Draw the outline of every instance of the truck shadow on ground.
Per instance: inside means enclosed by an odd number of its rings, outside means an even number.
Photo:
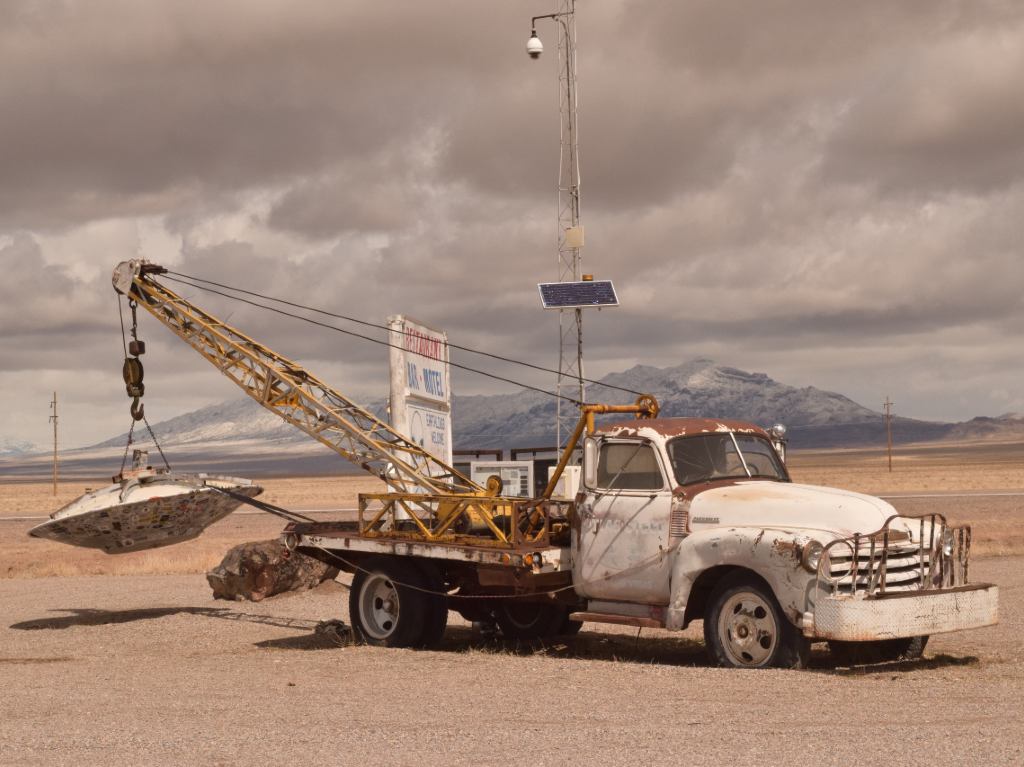
[[[455,626],[448,628],[440,645],[426,652],[461,654],[480,654],[581,659],[600,662],[687,667],[711,667],[703,642],[689,638],[645,637],[641,635],[615,634],[583,631],[574,636],[555,637],[542,640],[506,640],[499,637],[483,637],[471,628]],[[979,664],[980,660],[973,656],[960,657],[943,654],[914,661],[904,661],[867,666],[837,667],[824,644],[813,648],[809,671],[842,676],[861,676],[875,674],[890,674]],[[310,651],[337,649],[354,644],[350,635],[329,630],[321,631],[322,625],[312,634],[256,642],[257,648]]]
[[[312,630],[317,625],[317,621],[248,613],[227,608],[193,607],[166,607],[162,608],[143,608],[123,610],[106,610],[87,608],[62,608],[51,610],[50,613],[67,613],[59,616],[40,618],[12,624],[8,627],[17,630],[64,630],[75,627],[118,624],[157,619],[178,615],[193,615],[231,621],[255,623],[279,627]]]
[[[711,667],[703,642],[695,639],[593,631],[584,630],[576,635],[554,637],[541,640],[509,640],[496,636],[487,636],[467,626],[449,626],[440,645],[428,651],[455,654],[481,654],[581,659],[601,662],[688,667]],[[305,651],[339,650],[354,643],[344,624],[251,613],[226,607],[178,607],[107,610],[88,608],[62,608],[49,611],[60,614],[11,624],[9,628],[17,630],[59,630],[127,623],[186,615],[300,630],[302,634],[255,642],[254,646],[266,649]],[[916,660],[849,667],[837,666],[824,645],[814,645],[809,671],[833,675],[854,677],[911,672],[981,664],[979,657],[941,654]]]
[[[862,666],[844,667],[836,666],[826,654],[824,661],[820,667],[816,667],[812,658],[811,669],[837,676],[849,676],[853,677],[900,673],[922,670],[932,670],[950,667],[981,665],[981,659],[976,656],[952,656],[944,653],[929,657],[921,658],[917,660],[899,661]]]

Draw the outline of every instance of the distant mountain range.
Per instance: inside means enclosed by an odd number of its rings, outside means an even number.
[[[669,368],[636,366],[624,372],[611,374],[600,380],[609,386],[591,385],[587,390],[588,400],[620,404],[635,400],[635,392],[652,393],[658,398],[663,416],[700,416],[744,419],[765,426],[783,422],[792,432],[795,446],[819,446],[843,441],[842,429],[851,426],[862,428],[885,423],[883,416],[839,394],[810,387],[798,388],[779,383],[762,373],[750,373],[702,358]],[[508,395],[458,397],[453,406],[457,445],[488,447],[548,444],[554,441],[555,404],[552,398],[527,390]],[[811,438],[802,436],[810,430]]]
[[[700,416],[743,419],[765,426],[783,422],[788,428],[791,449],[818,447],[848,447],[885,444],[885,416],[840,394],[811,387],[795,387],[780,383],[761,373],[750,373],[700,358],[669,368],[638,366],[607,376],[588,388],[588,400],[623,404],[636,398],[630,391],[652,393],[660,400],[662,416]],[[176,468],[200,467],[268,474],[346,472],[349,464],[250,399],[241,399],[202,408],[152,426]],[[509,394],[454,397],[453,406],[454,441],[456,449],[534,447],[554,445],[555,402],[551,397],[526,389]],[[898,417],[893,419],[894,439],[899,443],[952,439],[1024,438],[1024,418],[1009,413],[998,418],[981,417],[962,423],[939,423]],[[120,463],[127,435],[122,434],[92,447],[63,453],[64,466],[77,463],[80,471],[112,473]],[[0,442],[0,455],[7,466],[45,463],[45,453],[30,460],[13,442]],[[383,400],[364,405],[379,417],[385,417]],[[160,462],[153,449],[150,462]],[[143,444],[144,432],[135,436]]]
[[[0,436],[0,457],[15,456],[37,452],[41,449],[32,443],[4,438]]]
[[[767,427],[780,422],[787,426],[791,448],[852,447],[885,443],[885,415],[865,407],[840,394],[812,387],[795,387],[777,382],[764,373],[752,373],[719,364],[710,359],[698,358],[675,367],[663,368],[639,365],[623,372],[610,374],[586,389],[589,401],[623,403],[635,400],[635,395],[623,390],[654,394],[660,403],[662,416],[718,417],[745,420]],[[459,397],[452,402],[456,447],[502,447],[535,446],[554,443],[555,403],[550,397],[526,389],[512,394]],[[982,417],[961,423],[945,423],[893,417],[894,440],[902,443],[952,439],[1024,438],[1024,418],[1012,413],[996,418]]]
[[[884,428],[884,416],[838,394],[811,387],[797,388],[777,382],[762,373],[750,373],[701,358],[670,368],[636,366],[624,372],[610,374],[587,390],[588,400],[613,403],[634,402],[637,392],[654,394],[658,398],[663,416],[705,416],[743,419],[766,426],[782,422],[791,430],[794,448],[871,441],[871,428]],[[455,448],[531,447],[554,444],[555,400],[539,392],[525,389],[509,394],[456,396],[452,402]],[[310,443],[309,438],[248,398],[209,406],[153,426],[162,441],[179,446],[255,440],[280,445]],[[899,418],[903,440],[945,432],[949,425]],[[363,405],[377,416],[384,418],[385,403],[381,399]],[[123,446],[126,435],[120,435],[98,446]]]

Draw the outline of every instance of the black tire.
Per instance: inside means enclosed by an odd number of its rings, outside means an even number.
[[[809,662],[810,643],[786,617],[771,590],[763,580],[751,574],[741,572],[723,578],[712,591],[704,621],[705,642],[711,660],[719,666],[741,668],[805,668]]]
[[[367,561],[355,574],[349,596],[349,613],[355,636],[366,644],[390,647],[414,647],[422,641],[426,632],[429,601],[426,594],[408,586],[424,589],[428,588],[425,575],[413,563],[393,558],[380,558]]]
[[[425,598],[426,608],[424,622],[424,630],[417,646],[427,648],[433,647],[440,643],[446,628],[448,617],[448,606],[445,594],[447,590],[445,582],[438,568],[433,563],[426,561],[421,561],[417,563],[426,584],[425,588],[434,593],[421,595]]]
[[[917,660],[921,658],[929,638],[926,634],[925,636],[861,642],[829,641],[829,649],[833,660],[837,666],[852,666],[901,661]]]
[[[494,612],[494,617],[505,638],[530,640],[551,637],[560,634],[567,615],[565,608],[561,605],[530,602],[514,599],[505,599],[500,601]]]

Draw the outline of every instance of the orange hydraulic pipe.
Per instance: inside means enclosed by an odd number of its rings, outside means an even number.
[[[580,418],[569,440],[558,464],[541,497],[544,500],[549,500],[571,457],[585,428],[588,434],[592,434],[595,428],[594,418],[595,414],[627,413],[635,414],[636,418],[656,418],[659,411],[659,406],[656,399],[653,395],[641,395],[634,404],[626,405],[584,404],[581,408]]]

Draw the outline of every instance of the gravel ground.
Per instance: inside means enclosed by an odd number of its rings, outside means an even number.
[[[1002,622],[997,627],[934,637],[924,661],[869,669],[835,669],[821,651],[808,671],[736,671],[711,668],[704,659],[698,624],[682,635],[645,630],[638,640],[634,632],[589,624],[576,639],[520,646],[489,642],[454,620],[441,649],[429,652],[341,646],[313,632],[318,619],[346,617],[347,592],[336,584],[255,604],[214,602],[203,576],[108,576],[0,580],[0,686],[0,763],[5,764],[366,764],[490,764],[517,759],[533,765],[596,764],[797,764],[856,765],[1024,764],[1024,668],[1021,655],[1024,557],[977,559],[972,577],[1001,584]]]

